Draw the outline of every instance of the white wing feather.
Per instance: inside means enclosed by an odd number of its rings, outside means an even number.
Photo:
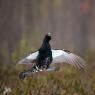
[[[35,61],[38,55],[38,51],[35,52],[24,58],[19,61],[18,64],[30,64],[34,63],[34,59]]]
[[[51,63],[66,63],[70,64],[79,69],[83,68],[85,68],[83,67],[87,65],[84,63],[86,63],[82,58],[78,56],[73,53],[66,52],[63,50],[52,50],[53,58],[53,62]]]
[[[79,69],[84,68],[86,62],[80,57],[76,55],[73,53],[66,52],[63,50],[53,50],[52,48],[52,52],[53,62],[51,63],[66,63],[70,64]],[[34,63],[34,59],[35,61],[37,57],[39,52],[37,51],[33,53],[19,61],[18,64],[30,64]]]

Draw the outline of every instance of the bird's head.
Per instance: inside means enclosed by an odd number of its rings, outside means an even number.
[[[49,42],[51,39],[51,33],[47,33],[45,36],[44,41]]]

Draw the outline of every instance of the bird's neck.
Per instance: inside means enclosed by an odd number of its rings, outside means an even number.
[[[43,41],[44,45],[45,43],[49,43],[49,40],[45,39]]]

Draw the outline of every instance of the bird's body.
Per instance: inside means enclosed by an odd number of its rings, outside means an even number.
[[[39,48],[38,52],[39,52],[36,58],[36,66],[38,66],[40,68],[46,66],[46,68],[48,68],[50,63],[52,62],[52,54],[51,47],[49,43],[50,39],[51,40],[50,36],[46,35],[44,39],[41,47]]]

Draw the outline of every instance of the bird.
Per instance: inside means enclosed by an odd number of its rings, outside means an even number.
[[[34,68],[38,69],[42,69],[40,68],[46,66],[45,69],[48,69],[51,63],[52,64],[57,64],[55,63],[60,64],[64,64],[64,63],[72,65],[74,67],[79,70],[82,69],[84,69],[86,65],[86,61],[82,58],[76,54],[75,54],[68,50],[64,49],[52,49],[49,43],[51,39],[51,33],[47,33],[49,34],[46,34],[43,40],[43,42],[40,48],[36,51],[30,54],[24,58],[19,61],[18,64],[35,64],[36,62],[36,65],[34,65]]]
[[[45,69],[49,68],[49,66],[52,61],[52,53],[50,43],[49,43],[51,39],[51,33],[47,33],[44,38],[41,46],[38,50],[38,54],[35,61],[36,65],[35,64],[34,69],[36,66],[36,69],[42,69],[47,68]]]

